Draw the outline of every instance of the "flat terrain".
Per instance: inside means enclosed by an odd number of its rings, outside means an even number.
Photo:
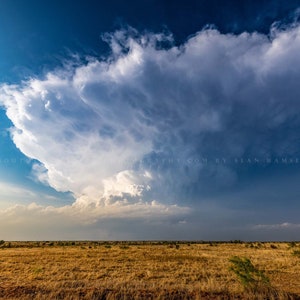
[[[300,299],[300,243],[243,243],[239,242],[227,243],[208,243],[142,242],[14,242],[2,242],[0,252],[0,299],[7,299]],[[230,259],[234,256],[249,258],[257,270],[261,270],[269,279],[270,283],[262,288],[253,289],[241,282],[234,272],[230,268],[231,264]]]

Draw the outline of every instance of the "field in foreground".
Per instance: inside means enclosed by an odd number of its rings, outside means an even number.
[[[0,252],[0,299],[7,299],[300,299],[300,243],[211,243],[139,242],[135,243],[109,242],[2,242]],[[252,286],[251,279],[255,280],[253,273],[249,273],[250,278],[243,283],[237,275],[229,268],[233,266],[230,259],[234,256],[249,258],[255,269],[260,271],[270,282]],[[239,266],[242,272],[243,266]]]

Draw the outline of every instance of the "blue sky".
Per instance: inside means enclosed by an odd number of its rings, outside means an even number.
[[[300,33],[298,1],[142,1],[111,1],[104,3],[97,1],[25,1],[11,0],[0,3],[0,237],[6,240],[97,239],[290,240],[299,239],[300,178],[299,127]]]

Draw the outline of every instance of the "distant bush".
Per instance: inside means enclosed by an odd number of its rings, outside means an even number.
[[[300,250],[294,250],[293,253],[294,256],[300,257]]]
[[[273,244],[272,244],[271,243],[270,248],[275,249],[279,248],[275,245]]]
[[[270,281],[268,277],[260,270],[256,268],[248,258],[241,258],[237,256],[233,256],[229,261],[231,262],[230,270],[234,272],[243,286],[247,291],[256,291],[270,286]]]
[[[0,245],[2,245],[6,242],[4,240],[0,240]]]
[[[245,243],[241,240],[231,240],[230,243],[238,244],[242,244]]]
[[[297,243],[293,241],[294,242],[291,242],[288,244],[289,248],[293,248],[297,246]]]
[[[245,245],[246,248],[259,249],[263,247],[263,244],[260,242],[246,242]]]
[[[263,243],[259,242],[257,242],[257,247],[259,248],[263,247]]]
[[[122,249],[128,249],[131,248],[127,245],[120,245],[119,248]]]

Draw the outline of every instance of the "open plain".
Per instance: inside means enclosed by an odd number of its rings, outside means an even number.
[[[300,243],[247,243],[236,241],[227,243],[205,242],[64,242],[3,242],[0,251],[0,299],[7,299],[300,299]],[[262,273],[269,282],[256,285],[251,284],[257,280],[251,272],[247,275],[251,276],[244,282],[232,269],[231,257],[249,258],[255,269]]]

